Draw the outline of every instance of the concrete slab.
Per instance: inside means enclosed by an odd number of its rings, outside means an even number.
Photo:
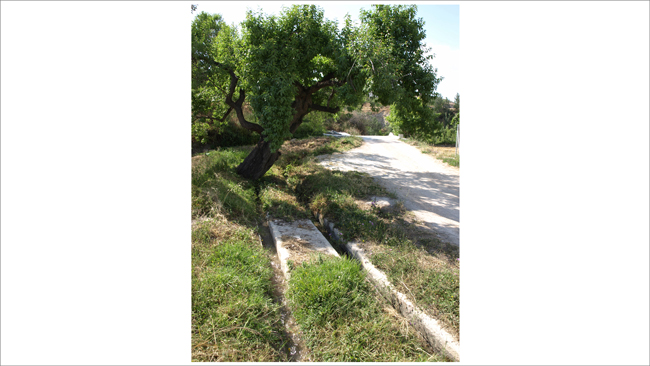
[[[392,199],[388,197],[372,196],[369,201],[366,202],[367,205],[371,205],[374,203],[375,206],[381,208],[390,207],[396,205],[398,201],[396,199]]]
[[[346,248],[361,264],[368,274],[368,277],[375,286],[399,313],[411,322],[414,327],[422,336],[430,346],[455,361],[460,361],[460,345],[458,341],[441,327],[438,321],[428,315],[411,302],[405,295],[395,289],[385,274],[374,266],[362,249],[354,242],[345,243]]]
[[[290,261],[297,265],[310,258],[312,254],[320,253],[324,255],[340,256],[318,229],[314,225],[310,220],[304,219],[292,222],[288,222],[281,220],[269,220],[269,227],[276,246],[277,253],[280,261],[282,271],[287,279],[290,277],[290,269],[288,263]]]
[[[344,137],[351,136],[350,134],[343,132],[339,132],[331,130],[323,134],[324,136],[339,137]]]

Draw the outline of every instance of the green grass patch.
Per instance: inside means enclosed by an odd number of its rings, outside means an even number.
[[[284,327],[280,320],[279,305],[273,301],[271,283],[272,270],[268,256],[259,244],[254,230],[238,225],[223,218],[206,220],[196,225],[192,232],[192,361],[233,362],[288,361],[288,354],[283,350],[287,340],[284,334]]]
[[[455,155],[457,156],[445,157],[444,158],[443,156],[442,161],[452,166],[459,167],[460,163],[460,159],[459,155]]]
[[[304,263],[293,270],[287,295],[294,310],[293,314],[303,333],[313,358],[321,362],[401,362],[424,361],[443,361],[437,354],[432,356],[423,350],[412,329],[406,327],[402,329],[398,321],[392,320],[389,314],[383,309],[365,278],[365,273],[357,262],[348,258],[320,257],[316,260]]]
[[[261,201],[263,211],[268,213],[275,218],[282,218],[290,221],[303,218],[311,218],[312,214],[307,210],[305,205],[297,199],[297,188],[303,185],[303,181],[317,172],[323,172],[322,168],[311,161],[312,157],[324,154],[345,151],[361,145],[362,139],[355,137],[348,137],[339,139],[328,137],[321,137],[308,139],[287,141],[281,149],[282,155],[270,170],[259,180],[260,192],[259,196]]]
[[[364,200],[371,196],[387,196],[395,199],[395,195],[389,192],[381,186],[371,177],[367,174],[352,171],[348,172],[333,171],[317,166],[311,174],[303,179],[297,190],[299,197],[308,206],[310,210],[324,215],[334,220],[337,226],[344,234],[345,240],[364,239],[379,239],[385,237],[389,228],[384,220],[379,219],[382,212],[362,209],[358,204],[358,200]]]

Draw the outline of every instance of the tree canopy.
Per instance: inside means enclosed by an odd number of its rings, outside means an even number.
[[[424,22],[416,16],[416,6],[402,6],[374,5],[370,11],[360,11],[360,25],[353,25],[348,14],[341,31],[334,21],[326,19],[322,9],[313,5],[296,5],[284,9],[278,17],[248,10],[246,18],[239,26],[226,24],[220,15],[198,14],[192,24],[192,107],[193,133],[198,134],[208,126],[223,123],[228,115],[234,111],[240,126],[260,134],[260,142],[238,168],[238,173],[246,178],[258,179],[271,167],[280,154],[278,150],[284,141],[292,136],[307,114],[313,111],[336,113],[344,107],[358,108],[370,93],[383,105],[391,105],[391,115],[396,124],[404,126],[417,125],[428,126],[423,121],[430,117],[432,112],[428,106],[434,98],[437,84],[440,80],[427,61],[432,56],[426,56]],[[244,115],[244,104],[251,106],[252,114]]]

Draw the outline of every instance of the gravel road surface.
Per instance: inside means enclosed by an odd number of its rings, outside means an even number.
[[[407,144],[392,136],[362,136],[364,143],[361,147],[341,153],[317,157],[321,165],[333,170],[366,172],[375,178],[386,188],[396,194],[407,210],[413,212],[416,218],[439,235],[442,240],[459,246],[459,169],[448,165],[439,160],[420,152],[417,148]]]

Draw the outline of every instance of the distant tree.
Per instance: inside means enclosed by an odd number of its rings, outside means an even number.
[[[392,105],[399,121],[407,114],[424,121],[423,116],[431,113],[428,107],[439,80],[427,62],[430,56],[425,56],[423,21],[415,17],[417,8],[413,6],[374,5],[371,11],[360,11],[361,26],[353,26],[350,17],[346,15],[344,28],[339,31],[337,24],[324,18],[323,10],[313,5],[296,5],[283,9],[280,16],[270,16],[249,11],[240,29],[226,24],[219,15],[198,14],[192,25],[192,98],[193,132],[200,134],[202,130],[221,123],[233,110],[242,127],[260,134],[260,139],[255,148],[236,169],[244,178],[257,179],[264,175],[279,157],[281,144],[292,135],[311,111],[337,113],[343,107],[358,108],[370,92],[382,105]],[[247,99],[254,113],[247,119],[243,112],[243,106]]]
[[[460,97],[459,98],[459,93],[457,93],[455,98],[454,105],[455,110],[456,108],[457,113],[459,113],[460,109],[459,105],[459,101]]]
[[[451,107],[450,99],[439,97],[434,100],[433,106],[433,111],[435,112],[437,121],[437,126],[441,129],[450,126],[452,118],[455,114]]]

